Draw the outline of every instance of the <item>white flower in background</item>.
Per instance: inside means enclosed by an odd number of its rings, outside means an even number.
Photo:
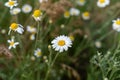
[[[16,15],[21,12],[21,9],[19,8],[14,8],[10,10],[11,15]]]
[[[97,6],[101,8],[103,8],[110,4],[110,0],[98,0],[97,2]]]
[[[35,40],[35,34],[31,34],[30,36],[30,40]]]
[[[38,31],[37,30],[35,27],[31,26],[27,26],[27,31],[34,34]]]
[[[62,35],[61,35],[57,37],[50,43],[52,43],[52,47],[56,50],[55,51],[63,52],[64,50],[67,51],[70,46],[71,48],[72,43],[71,39],[69,37]]]
[[[89,20],[90,18],[90,14],[87,10],[86,12],[82,13],[82,18],[85,20]]]
[[[40,21],[42,17],[42,11],[40,10],[35,10],[33,13],[32,17],[33,15],[33,17],[36,21]]]
[[[108,80],[108,78],[104,78],[104,80]]]
[[[49,1],[47,0],[39,0],[40,3]]]
[[[71,8],[70,11],[70,15],[73,16],[78,16],[80,13],[79,9],[73,8]]]
[[[18,42],[14,42],[14,38],[11,38],[11,40],[8,40],[9,45],[10,44],[8,48],[11,49],[12,48],[16,48],[16,46],[20,43]]]
[[[69,11],[65,11],[64,14],[64,15],[65,18],[69,18],[70,16],[70,12]]]
[[[23,27],[21,24],[13,23],[12,23],[9,28],[10,29],[8,33],[9,36],[12,29],[13,31],[17,32],[16,31],[20,34],[22,34],[24,32]]]
[[[100,41],[96,41],[95,44],[95,45],[97,48],[101,48],[102,46],[101,42]]]
[[[119,33],[120,31],[120,18],[116,19],[118,20],[113,20],[113,25],[112,25],[114,30],[118,31]]]
[[[39,57],[43,56],[42,55],[41,49],[40,48],[36,48],[38,49],[34,51],[34,56]]]
[[[6,32],[6,29],[2,29],[1,32],[3,34],[7,33]]]
[[[76,2],[79,6],[83,6],[85,4],[85,0],[76,0]]]
[[[15,0],[9,0],[9,1],[5,3],[6,8],[7,7],[10,7],[11,10],[13,7],[18,5],[17,1]]]
[[[28,4],[26,4],[22,6],[22,12],[26,13],[30,13],[32,10],[32,6]]]

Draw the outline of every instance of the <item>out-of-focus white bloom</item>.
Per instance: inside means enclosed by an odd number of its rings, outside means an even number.
[[[35,20],[37,21],[41,21],[42,15],[42,11],[40,10],[36,10],[32,13],[34,14],[32,15]]]
[[[80,10],[75,8],[71,8],[70,11],[70,15],[73,16],[78,16],[80,14]]]
[[[22,6],[22,12],[26,13],[30,13],[32,10],[32,6],[28,4],[26,4]]]
[[[10,10],[10,12],[12,15],[16,15],[21,12],[21,9],[19,8],[14,8]]]
[[[120,31],[120,18],[116,19],[118,20],[113,20],[113,25],[112,25],[114,30],[118,31],[119,33]]]
[[[16,48],[16,46],[20,43],[18,42],[14,42],[14,38],[10,39],[12,40],[8,40],[8,42],[10,45],[9,44],[9,49],[13,48],[11,47]]]
[[[10,29],[8,33],[8,36],[10,34],[11,30],[12,30],[16,32],[16,31],[20,34],[22,34],[24,32],[23,27],[21,24],[13,23],[12,23],[9,28]]]
[[[34,55],[37,57],[41,57],[42,55],[41,49],[40,48],[36,48],[38,49],[34,51]]]
[[[6,32],[5,28],[4,30],[3,28],[1,31],[2,34],[5,34]]]
[[[83,6],[85,4],[85,0],[76,0],[76,2],[79,6]]]
[[[101,48],[102,46],[101,42],[100,41],[96,41],[95,44],[95,45],[97,48]]]
[[[108,80],[108,78],[104,78],[104,80]]]
[[[49,1],[47,0],[39,0],[40,3]]]
[[[63,29],[65,27],[64,23],[63,25],[62,23],[60,27]]]
[[[70,12],[69,11],[65,11],[64,14],[64,15],[65,18],[69,18],[70,16]]]
[[[10,7],[11,10],[13,7],[18,5],[17,1],[15,0],[9,0],[9,1],[5,3],[6,8],[7,7]]]
[[[98,0],[97,2],[97,6],[101,8],[103,8],[110,4],[110,0]]]
[[[37,30],[35,27],[31,26],[27,26],[27,31],[34,34],[38,31]]]
[[[86,12],[82,13],[82,18],[85,20],[89,20],[90,18],[90,14],[87,10]]]
[[[35,40],[35,34],[31,34],[30,36],[30,40]]]
[[[71,48],[72,43],[71,39],[69,37],[62,35],[57,37],[50,43],[52,43],[52,47],[56,50],[55,51],[63,52],[64,50],[67,51],[70,46]]]

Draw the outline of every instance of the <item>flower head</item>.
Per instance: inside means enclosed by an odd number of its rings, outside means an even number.
[[[13,0],[9,0],[9,1],[5,3],[6,8],[7,7],[10,7],[11,10],[13,7],[18,5],[17,1]]]
[[[10,29],[8,33],[8,36],[10,34],[11,30],[15,31],[16,33],[16,31],[20,34],[22,34],[24,32],[23,27],[22,25],[16,23],[12,23],[9,28]]]
[[[97,6],[103,8],[110,4],[110,0],[98,0],[97,2]]]
[[[10,12],[12,15],[16,15],[21,12],[21,9],[19,8],[14,8],[10,10]]]
[[[50,43],[52,43],[52,47],[56,50],[55,51],[63,52],[64,50],[67,51],[69,46],[70,48],[72,44],[72,43],[71,39],[69,37],[62,35],[60,36],[59,36],[56,38]]]
[[[118,20],[113,20],[113,25],[112,25],[114,30],[118,31],[119,33],[120,31],[120,18],[116,19]]]
[[[42,55],[41,49],[40,48],[36,48],[38,49],[34,51],[34,55],[37,57],[41,57]]]
[[[36,21],[40,21],[42,17],[42,11],[40,10],[35,10],[33,13],[32,17],[33,15],[33,17]]]
[[[90,13],[87,11],[82,14],[82,18],[85,20],[89,20],[90,18]]]
[[[76,0],[76,2],[79,6],[83,6],[85,4],[85,0]]]
[[[14,38],[11,38],[11,40],[8,40],[8,42],[10,45],[9,44],[9,49],[13,48],[17,48],[15,47],[20,43],[18,42],[14,42]]]
[[[70,12],[69,11],[65,11],[64,14],[64,15],[65,18],[69,18],[70,16]]]
[[[32,6],[28,4],[26,4],[22,6],[22,11],[25,13],[30,13],[32,10]]]
[[[39,0],[40,3],[49,1],[47,0]]]
[[[70,11],[70,15],[73,16],[77,16],[81,13],[80,12],[79,10],[75,8],[71,8]]]
[[[33,34],[34,34],[38,31],[37,30],[35,27],[31,26],[27,26],[27,31]]]

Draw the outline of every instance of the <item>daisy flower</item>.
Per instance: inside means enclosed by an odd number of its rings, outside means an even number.
[[[47,0],[39,0],[40,3],[49,1]]]
[[[72,43],[71,39],[69,37],[62,35],[61,35],[57,37],[50,43],[52,43],[52,47],[56,50],[55,51],[63,52],[64,50],[67,51],[70,46],[71,48]]]
[[[38,31],[37,30],[35,27],[31,26],[27,26],[27,31],[34,34]]]
[[[113,25],[112,25],[114,30],[118,31],[119,33],[120,31],[120,18],[116,19],[118,20],[113,20]]]
[[[8,49],[15,48],[16,48],[16,46],[20,43],[18,42],[14,42],[14,38],[10,38],[12,39],[7,41],[10,45],[9,45]]]
[[[30,13],[32,10],[32,6],[28,4],[26,4],[22,6],[22,12],[26,13]]]
[[[39,57],[43,56],[42,55],[41,49],[40,48],[36,48],[38,49],[34,51],[34,56]]]
[[[30,36],[30,40],[35,40],[35,34],[31,34]]]
[[[70,11],[70,15],[73,16],[77,16],[81,13],[80,12],[79,10],[75,8],[71,8]]]
[[[32,17],[33,15],[33,17],[36,21],[40,21],[42,17],[42,11],[40,10],[35,10],[33,13]]]
[[[90,13],[87,11],[82,14],[82,18],[85,20],[89,20],[90,18]]]
[[[11,10],[13,7],[18,5],[17,1],[13,0],[9,0],[9,1],[5,3],[6,8],[7,7],[10,7]]]
[[[10,10],[11,15],[16,15],[21,12],[21,9],[19,8],[14,8]]]
[[[103,8],[110,4],[110,0],[98,0],[97,2],[97,6],[101,8]]]
[[[24,32],[23,27],[21,24],[13,23],[12,23],[9,28],[10,29],[8,33],[9,36],[12,29],[13,31],[17,32],[16,31],[20,34],[22,34]]]
[[[64,15],[65,18],[69,18],[70,16],[70,12],[69,11],[65,11],[64,14]]]
[[[76,0],[76,2],[79,6],[83,6],[85,4],[85,0]]]
[[[97,48],[101,48],[102,47],[102,43],[99,41],[95,41],[95,45]]]

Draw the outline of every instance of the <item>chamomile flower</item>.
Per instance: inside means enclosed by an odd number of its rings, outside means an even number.
[[[21,9],[19,8],[14,8],[10,10],[11,15],[16,15],[21,12]]]
[[[27,31],[34,34],[38,31],[37,30],[35,27],[31,26],[27,26]]]
[[[22,12],[26,13],[30,13],[32,10],[32,6],[28,4],[26,4],[22,6]]]
[[[90,18],[90,14],[87,10],[86,12],[82,13],[82,18],[85,20],[89,20]]]
[[[8,49],[15,48],[16,48],[16,46],[20,43],[18,42],[14,42],[14,38],[11,38],[11,40],[8,40],[9,45],[10,44],[8,48]]]
[[[35,40],[35,34],[31,34],[29,38],[31,39],[29,40]]]
[[[83,6],[85,4],[85,0],[76,0],[76,2],[79,6]]]
[[[120,31],[120,18],[116,19],[118,20],[113,20],[113,25],[112,25],[114,30],[118,31],[119,33]]]
[[[33,17],[36,21],[40,21],[42,17],[42,11],[40,10],[35,10],[33,13],[32,17],[33,15]]]
[[[47,0],[39,0],[40,3],[49,1]]]
[[[97,6],[101,8],[103,8],[110,4],[110,0],[98,0],[97,2]]]
[[[79,9],[73,8],[71,8],[70,11],[70,15],[73,16],[78,16],[80,13]]]
[[[71,39],[69,37],[62,35],[61,35],[57,37],[50,43],[52,43],[52,47],[56,50],[55,51],[63,52],[64,50],[67,51],[70,46],[71,48],[72,43]]]
[[[34,51],[34,56],[39,57],[43,56],[42,55],[41,49],[40,48],[36,48],[38,49]]]
[[[17,32],[16,31],[20,34],[22,34],[24,32],[23,27],[21,24],[13,23],[12,23],[9,28],[10,29],[8,33],[9,36],[12,29],[13,31]]]
[[[65,11],[64,14],[64,15],[65,18],[69,18],[70,16],[70,12],[69,11]]]
[[[97,48],[101,48],[102,47],[102,43],[100,41],[96,41],[95,44],[95,45]]]
[[[18,5],[17,1],[15,0],[9,0],[9,1],[5,3],[6,8],[7,7],[10,7],[11,10],[13,7]]]

